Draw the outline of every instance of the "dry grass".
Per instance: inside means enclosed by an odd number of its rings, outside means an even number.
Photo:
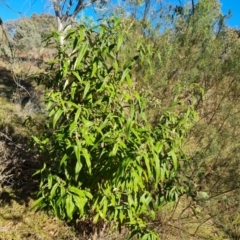
[[[19,196],[15,196],[14,193],[8,192],[2,189],[0,192],[0,199],[1,203],[0,212],[0,239],[4,240],[11,239],[21,240],[25,239],[44,240],[49,240],[56,239],[63,240],[72,239],[70,240],[78,239],[73,229],[57,219],[53,217],[48,215],[44,212],[35,212],[30,210],[33,200],[29,198],[24,200],[19,198]]]

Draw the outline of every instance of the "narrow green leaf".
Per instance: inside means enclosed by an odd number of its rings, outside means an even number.
[[[77,87],[76,81],[75,83],[74,81],[71,85],[71,99],[74,100],[75,94]]]
[[[129,68],[126,68],[123,73],[121,78],[120,81],[121,82],[125,79],[128,74],[129,74],[130,70]]]
[[[53,199],[55,195],[55,193],[59,185],[59,183],[55,183],[51,190],[50,195],[50,199]]]
[[[93,64],[93,69],[92,70],[91,77],[94,77],[97,71],[97,64],[96,60]]]
[[[82,60],[85,55],[86,52],[88,48],[88,44],[87,43],[83,43],[85,44],[82,44],[80,51],[78,55],[74,64],[74,70],[76,69],[79,64]]]
[[[63,63],[63,78],[65,78],[68,72],[68,70],[69,64],[68,66],[68,61],[65,60]]]
[[[151,179],[152,175],[150,167],[149,158],[147,154],[146,154],[143,156],[145,164],[147,168],[148,176],[149,179],[150,177]]]
[[[156,178],[156,180],[155,184],[158,184],[159,179],[161,176],[160,164],[160,160],[158,155],[154,154],[153,158],[155,163]]]
[[[81,111],[81,109],[80,106],[75,114],[74,120],[76,123],[79,122],[79,118]]]
[[[115,143],[112,150],[109,155],[110,156],[116,156],[118,150],[119,144],[117,143]]]
[[[84,25],[81,25],[80,29],[79,27],[79,34],[77,34],[81,37],[77,39],[79,39],[79,43],[83,43],[82,42],[84,39],[86,34],[86,30]]]
[[[80,106],[73,102],[69,101],[65,101],[66,105],[69,105],[68,108],[73,107],[77,108],[77,110]]]
[[[41,197],[35,201],[31,208],[31,210],[35,208],[41,208],[42,203],[41,205],[42,201],[43,203],[44,197]]]
[[[48,177],[48,189],[51,189],[52,187],[53,178],[51,174],[49,174]]]
[[[131,75],[127,75],[126,78],[128,87],[132,88],[131,87],[133,86],[131,77],[129,76]]]
[[[89,82],[85,82],[84,92],[83,96],[83,100],[85,98],[89,91],[90,87],[90,83]]]
[[[59,109],[58,110],[55,114],[53,120],[53,128],[55,128],[57,122],[61,116],[63,112],[63,110]]]
[[[73,75],[81,82],[82,80],[78,72],[76,71],[72,71]]]
[[[91,160],[90,155],[87,149],[86,148],[82,148],[82,153],[85,159],[86,163],[88,167],[89,172],[91,173]]]
[[[118,61],[114,61],[113,67],[114,65],[114,71],[117,72],[118,72],[119,68]]]
[[[66,198],[66,203],[65,207],[67,215],[69,220],[72,220],[73,216],[74,208],[75,205],[72,198],[72,195],[68,194]]]
[[[76,141],[76,142],[78,144],[73,146],[75,154],[77,161],[81,162],[80,161],[81,146],[80,142],[77,138]]]
[[[85,195],[84,191],[78,188],[73,186],[69,186],[68,189],[71,193],[78,195],[79,197],[83,197],[84,199]]]
[[[82,164],[80,160],[80,159],[81,158],[77,159],[75,167],[75,181],[77,181],[79,174],[82,168]]]
[[[60,162],[60,166],[65,163],[66,160],[68,156],[66,155],[68,154],[64,154],[64,155],[61,160]]]
[[[108,208],[108,203],[107,198],[106,198],[103,203],[103,207],[102,209],[104,216],[104,220],[106,217],[106,216]]]
[[[121,47],[123,40],[123,34],[121,31],[118,36],[117,47],[118,52],[119,51]]]
[[[105,217],[103,213],[101,213],[103,212],[99,210],[99,215],[104,221],[105,219]]]
[[[69,127],[69,136],[72,137],[73,133],[75,133],[78,129],[77,130],[78,123],[79,122],[75,121],[71,123]]]
[[[174,169],[177,170],[178,166],[177,156],[176,155],[173,149],[172,151],[171,149],[170,153],[171,157],[172,157]]]
[[[154,148],[157,154],[160,154],[162,150],[163,146],[163,144],[159,141],[156,143]]]
[[[76,205],[80,212],[81,217],[82,216],[85,214],[84,208],[87,202],[87,199],[84,199],[78,196],[74,195],[73,194],[73,198]]]
[[[165,168],[166,170],[165,164],[163,164],[160,169],[160,179],[162,183],[164,182],[165,178]],[[156,177],[156,179],[157,179],[157,178]]]
[[[130,109],[130,115],[131,119],[133,119],[135,114],[135,109],[134,104],[131,104]]]
[[[99,213],[98,213],[94,216],[93,221],[93,222],[95,225],[98,221],[99,217]]]
[[[119,210],[119,219],[122,224],[123,222],[124,218],[125,220],[125,214],[124,216],[123,210]]]
[[[60,196],[63,197],[64,197],[66,193],[66,189],[62,186],[60,188]]]

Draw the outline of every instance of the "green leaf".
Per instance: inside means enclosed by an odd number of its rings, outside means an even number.
[[[86,30],[84,25],[81,25],[79,29],[79,34],[77,35],[81,37],[77,38],[78,40],[79,38],[79,44],[83,42],[84,39],[86,34]]]
[[[86,163],[88,167],[89,173],[91,173],[91,160],[90,155],[87,149],[86,148],[82,148],[82,153],[85,159]]]
[[[152,177],[152,173],[151,172],[149,158],[147,154],[146,153],[143,157],[145,161],[145,166],[146,164],[148,174],[148,178],[151,178]]]
[[[81,148],[81,144],[79,140],[77,139],[76,138],[76,143],[78,144],[73,146],[76,158],[78,162],[80,162]]]
[[[78,72],[76,71],[72,71],[73,75],[81,82],[82,80]]]
[[[63,110],[59,109],[58,110],[54,115],[53,122],[53,128],[55,128],[57,122],[61,116],[63,112]]]
[[[82,168],[82,164],[80,160],[80,159],[81,158],[77,159],[75,167],[75,181],[77,181],[79,174]]]
[[[90,87],[90,83],[89,82],[85,82],[85,86],[84,90],[83,99],[85,98],[89,91]]]
[[[119,213],[119,219],[122,224],[124,222],[122,221],[126,218],[122,210],[120,210]]]
[[[75,112],[74,122],[78,123],[79,121],[79,117],[81,112],[81,108],[79,107],[76,113]]]
[[[162,150],[163,146],[163,144],[159,141],[155,144],[154,148],[157,154],[160,154]]]
[[[119,68],[118,61],[114,61],[114,64],[113,64],[115,72],[118,72]]]
[[[37,199],[34,203],[31,208],[31,210],[35,208],[41,208],[43,200],[44,200],[44,197],[41,197]]]
[[[81,217],[82,216],[85,214],[84,208],[87,202],[87,199],[84,199],[78,196],[74,195],[73,194],[73,198],[76,205],[80,212]]]
[[[77,132],[78,128],[77,129],[78,125],[78,121],[73,120],[75,121],[71,123],[69,127],[69,135],[72,139],[72,135],[76,132]]]
[[[60,167],[63,163],[64,164],[68,157],[67,154],[64,154],[64,155],[61,160],[60,163]]]
[[[63,63],[63,78],[65,78],[67,74],[68,70],[68,61],[65,60]],[[66,86],[66,83],[65,84]],[[64,88],[65,90],[65,87]]]
[[[76,82],[73,82],[71,86],[71,99],[74,100],[75,94],[77,87],[77,86]]]
[[[83,43],[81,46],[79,53],[74,64],[74,65],[73,69],[75,70],[79,65],[79,64],[82,60],[84,56],[87,51],[88,47],[88,44],[87,43]]]
[[[119,144],[117,143],[115,143],[112,150],[109,155],[110,156],[116,156],[119,146]]]
[[[163,163],[160,169],[160,178],[161,182],[164,182],[165,178],[166,170],[166,165],[164,164]],[[156,184],[158,184],[157,182]]]
[[[99,213],[98,213],[94,216],[93,220],[93,224],[96,224],[98,221],[99,217]]]
[[[80,197],[84,197],[85,196],[84,191],[79,189],[79,188],[73,186],[69,186],[68,189],[71,193],[78,195]]]
[[[136,113],[134,105],[135,104],[131,104],[130,109],[130,115],[131,119],[134,119],[134,116]]]
[[[48,178],[48,189],[51,189],[52,188],[53,178],[51,174],[49,174],[47,180]]]
[[[67,215],[69,220],[72,220],[74,211],[75,205],[72,198],[72,195],[68,194],[66,198],[66,203],[65,207]]]
[[[117,47],[118,52],[119,51],[121,47],[123,40],[123,34],[121,31],[118,36]]]
[[[50,195],[50,199],[53,199],[55,195],[57,189],[59,185],[59,183],[55,183],[51,190]]]
[[[170,156],[172,157],[174,169],[177,170],[178,166],[177,156],[176,155],[174,151],[175,150],[171,150],[170,152]]]
[[[92,68],[91,78],[94,77],[97,71],[98,65],[97,67],[97,63],[96,60],[93,64],[93,70]]]
[[[103,207],[102,210],[105,217],[103,218],[106,219],[106,216],[108,208],[108,203],[107,198],[106,198],[103,203]]]
[[[127,67],[123,72],[122,76],[120,80],[120,82],[124,82],[123,81],[129,73],[130,71],[129,67],[128,69]]]
[[[66,189],[62,186],[60,186],[60,196],[63,197],[66,195]]]

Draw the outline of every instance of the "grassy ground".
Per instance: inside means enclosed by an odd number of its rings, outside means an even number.
[[[75,234],[73,229],[55,218],[50,216],[43,212],[35,212],[30,210],[30,207],[34,201],[30,198],[28,198],[17,196],[14,193],[8,192],[2,189],[0,196],[1,205],[0,210],[0,239],[4,240],[11,239],[21,240],[26,239],[46,240],[55,239],[60,239],[64,240],[71,239],[78,239]]]

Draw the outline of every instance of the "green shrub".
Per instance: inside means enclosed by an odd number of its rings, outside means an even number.
[[[154,127],[148,122],[145,112],[144,101],[132,87],[131,71],[138,57],[136,56],[128,63],[123,59],[127,59],[122,50],[122,43],[127,32],[123,32],[123,28],[119,20],[115,19],[106,22],[93,30],[81,25],[75,29],[69,30],[63,46],[60,45],[60,33],[55,33],[48,43],[58,45],[58,55],[50,64],[47,83],[46,98],[49,122],[46,126],[45,132],[41,138],[34,137],[35,144],[45,160],[43,168],[37,172],[41,177],[41,181],[38,199],[33,207],[52,209],[55,215],[62,219],[70,221],[80,218],[89,219],[95,224],[102,221],[116,223],[120,230],[122,225],[128,226],[131,231],[130,237],[135,235],[143,239],[157,239],[157,235],[151,231],[147,224],[148,217],[155,218],[155,212],[160,209],[166,203],[175,201],[179,194],[184,194],[184,187],[178,184],[178,171],[186,159],[182,151],[182,144],[194,120],[195,113],[190,107],[180,114],[173,111],[168,111],[159,116],[158,125]],[[140,57],[144,58],[144,50],[140,44],[136,48],[136,53],[141,51]]]

